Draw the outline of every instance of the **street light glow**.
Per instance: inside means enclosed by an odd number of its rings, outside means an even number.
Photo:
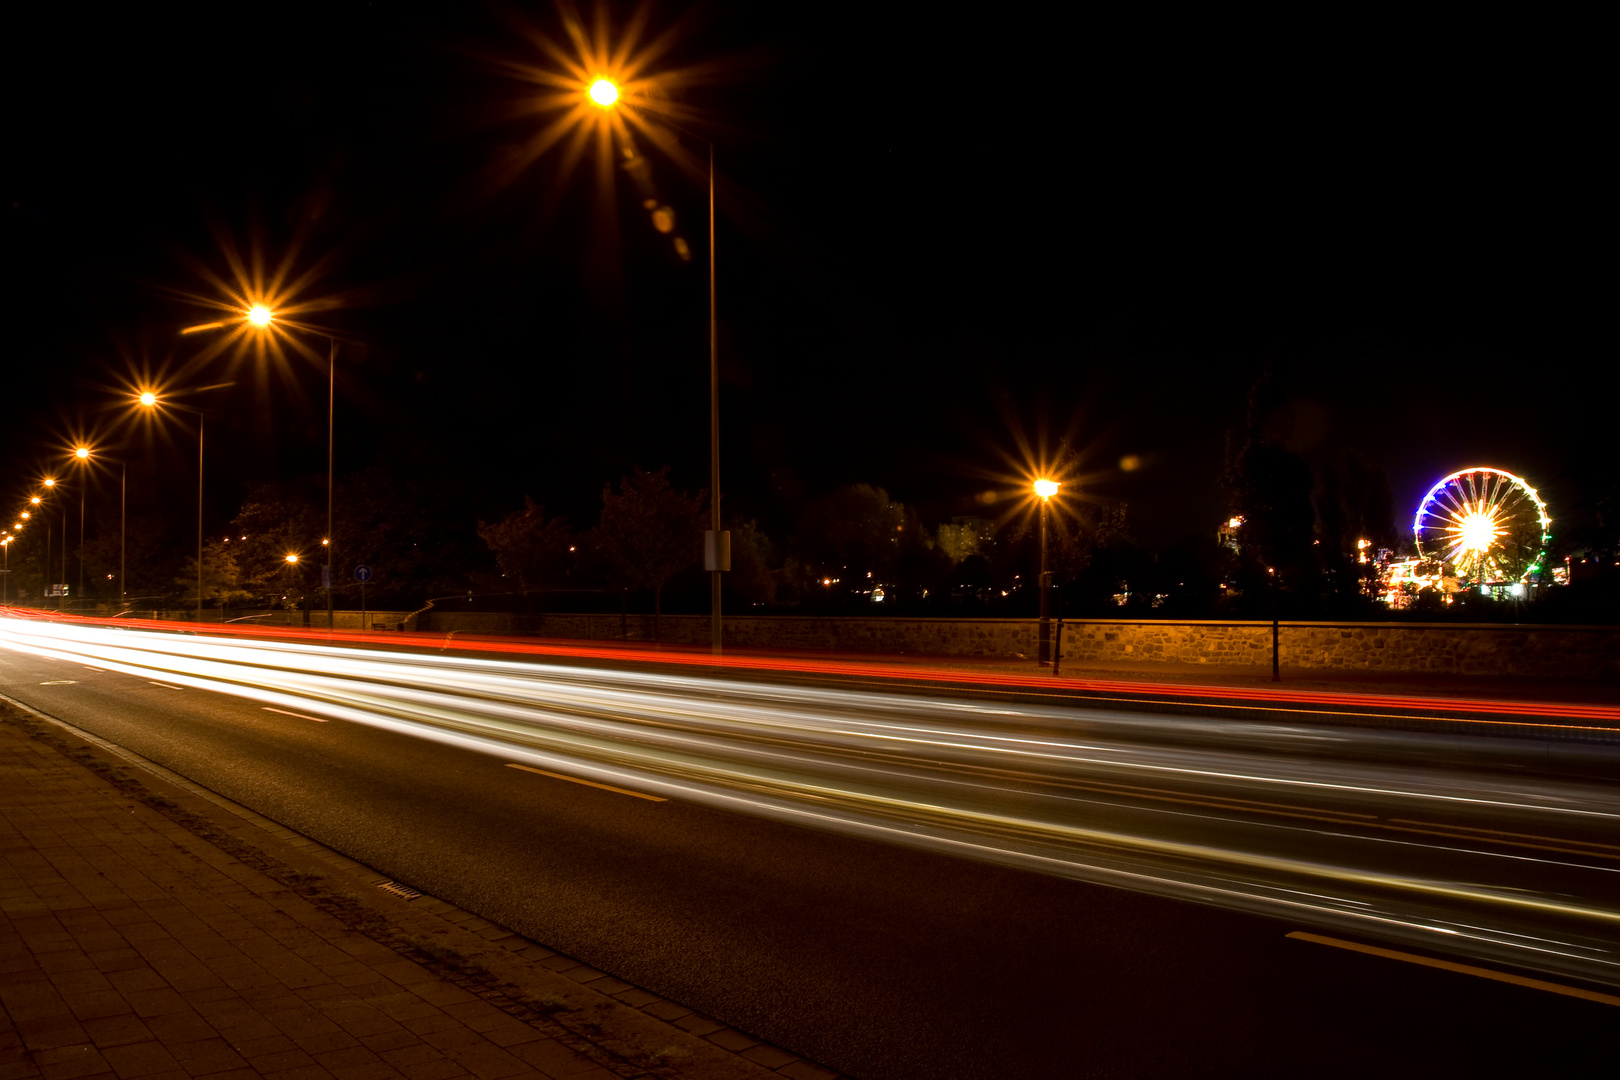
[[[618,101],[620,94],[619,88],[615,82],[605,77],[599,77],[589,86],[588,95],[594,104],[604,109],[612,107]]]
[[[138,400],[141,405],[147,407],[154,407],[157,401],[157,397],[155,393],[151,391],[145,391],[139,395]]]
[[[285,556],[285,561],[293,565],[299,561],[299,556],[295,553],[290,553]]]
[[[257,327],[263,328],[268,326],[273,319],[274,313],[270,308],[262,304],[254,304],[249,309],[246,316],[248,322]]]
[[[88,459],[91,452],[89,448],[81,446],[75,449],[74,453],[75,457],[82,461]]]
[[[52,478],[46,478],[43,482],[45,487],[54,487],[56,481]]]
[[[1033,485],[1035,492],[1043,501],[1048,500],[1055,495],[1062,483],[1044,478],[1035,480]]]

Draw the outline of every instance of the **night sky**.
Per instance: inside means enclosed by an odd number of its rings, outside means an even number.
[[[1080,447],[1089,497],[1128,502],[1133,533],[1153,547],[1213,528],[1224,508],[1217,482],[1226,432],[1241,422],[1248,387],[1267,364],[1288,403],[1279,431],[1317,467],[1357,449],[1388,471],[1399,520],[1445,471],[1482,463],[1521,473],[1541,489],[1557,522],[1575,522],[1614,462],[1607,381],[1614,354],[1597,314],[1611,303],[1608,121],[1580,26],[1370,20],[1348,13],[1243,23],[1224,13],[1193,24],[1156,10],[1128,23],[1051,9],[720,4],[647,6],[648,38],[671,37],[649,75],[704,65],[711,77],[666,88],[698,117],[678,137],[693,155],[714,140],[720,177],[719,272],[725,506],[780,533],[803,501],[846,481],[879,484],[935,522],[982,510],[977,494],[1010,486],[1019,439]],[[601,488],[632,466],[669,466],[683,488],[707,486],[707,310],[703,181],[651,150],[651,179],[696,256],[682,263],[619,169],[612,206],[601,205],[592,155],[569,172],[560,149],[509,175],[544,119],[513,108],[534,92],[505,65],[551,66],[524,30],[565,41],[558,9],[544,5],[334,3],[184,11],[133,5],[94,16],[61,6],[6,28],[4,489],[18,497],[80,430],[117,444],[117,389],[142,368],[179,370],[200,345],[176,331],[213,316],[185,299],[226,268],[226,246],[319,271],[306,294],[336,302],[315,320],[345,339],[339,367],[339,473],[381,463],[436,478],[451,505],[488,518],[534,500],[588,524]],[[264,378],[222,357],[189,383],[237,382],[196,400],[218,415],[210,510],[224,521],[248,482],[324,473],[324,370],[306,361]],[[195,484],[187,439],[118,446],[165,499]]]

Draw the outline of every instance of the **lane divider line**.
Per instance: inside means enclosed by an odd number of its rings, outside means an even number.
[[[319,723],[328,723],[327,719],[310,716],[305,714],[297,713],[271,707],[262,707],[263,710],[304,719]]]
[[[1295,931],[1284,935],[1289,938],[1472,976],[1614,1006],[1620,1006],[1620,996],[1612,995],[1499,971],[1404,952],[1301,931]]]
[[[151,685],[172,690],[184,690],[184,687],[176,686],[159,682],[148,680]]]
[[[507,763],[507,767],[521,770],[553,778],[654,802],[667,802],[666,798],[630,790],[515,763]]]

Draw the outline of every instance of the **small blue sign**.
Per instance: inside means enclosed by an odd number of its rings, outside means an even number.
[[[373,570],[369,565],[361,564],[354,569],[354,577],[356,581],[363,584],[369,582],[373,575]]]

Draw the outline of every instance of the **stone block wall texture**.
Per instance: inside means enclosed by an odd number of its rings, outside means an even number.
[[[1286,668],[1613,680],[1620,676],[1620,627],[1481,624],[1336,623],[1283,622],[1280,626],[1280,660]],[[727,647],[1032,659],[1036,653],[1037,625],[1034,619],[926,619],[739,615],[724,619],[724,640]],[[1062,659],[1110,664],[1159,663],[1250,667],[1270,664],[1271,630],[1270,622],[1064,620]],[[428,611],[406,628],[428,632],[540,636],[550,638],[652,642],[656,636],[651,615],[514,615]],[[709,641],[708,616],[666,615],[657,620],[656,641],[699,646]]]

